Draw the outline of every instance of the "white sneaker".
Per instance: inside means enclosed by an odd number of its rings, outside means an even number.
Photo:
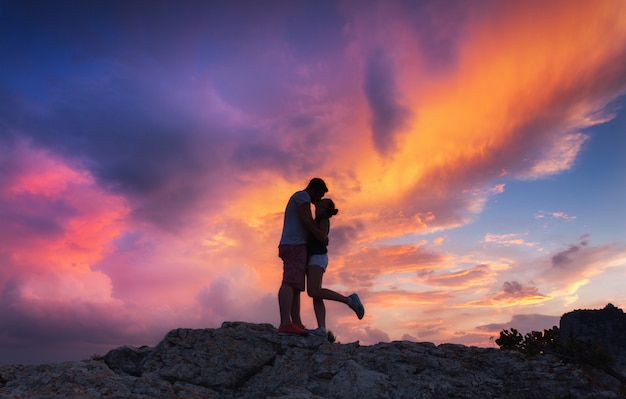
[[[362,319],[364,315],[364,307],[361,302],[357,294],[355,293],[354,293],[348,297],[348,304],[351,309],[355,311],[356,314],[359,319]]]
[[[318,327],[317,329],[309,330],[308,330],[310,335],[319,336],[317,337],[322,337],[326,338],[327,336],[327,332],[325,328],[326,327]]]

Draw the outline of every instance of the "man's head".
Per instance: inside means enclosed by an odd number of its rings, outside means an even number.
[[[311,197],[311,202],[317,202],[321,200],[321,199],[328,190],[328,189],[324,181],[320,178],[312,178],[309,183],[305,189]]]

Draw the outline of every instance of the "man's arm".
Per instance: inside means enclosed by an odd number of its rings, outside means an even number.
[[[327,233],[322,230],[313,219],[311,214],[310,203],[306,202],[298,207],[298,214],[301,222],[312,235],[317,239],[326,245],[328,242],[328,238]]]

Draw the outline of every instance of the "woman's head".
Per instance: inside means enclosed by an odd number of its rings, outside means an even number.
[[[324,213],[328,215],[330,217],[337,214],[338,210],[335,206],[334,202],[329,198],[325,198],[315,203],[316,211],[316,215],[322,214]]]

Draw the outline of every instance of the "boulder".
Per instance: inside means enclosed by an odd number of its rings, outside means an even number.
[[[612,357],[615,363],[613,367],[621,373],[626,375],[626,314],[620,309],[609,303],[605,308],[598,310],[577,310],[566,313],[561,317],[560,324],[560,331],[561,339],[574,339],[603,349]]]

